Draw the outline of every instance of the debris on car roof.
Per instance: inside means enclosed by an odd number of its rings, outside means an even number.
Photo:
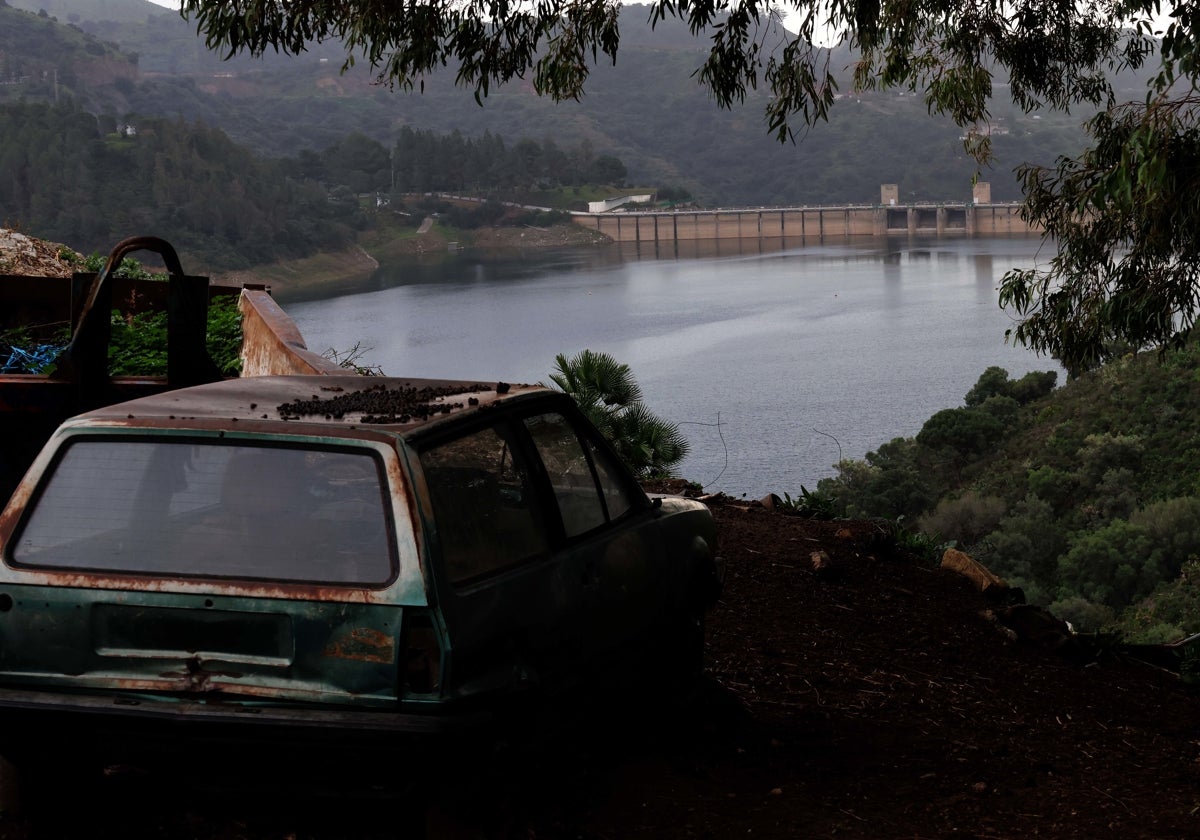
[[[314,395],[311,399],[295,401],[278,405],[277,410],[283,419],[299,419],[303,417],[322,416],[328,419],[342,419],[346,414],[358,413],[362,414],[361,422],[368,424],[407,423],[414,418],[426,419],[437,414],[449,414],[453,409],[479,405],[479,397],[469,396],[465,401],[445,402],[446,398],[481,392],[506,393],[501,388],[477,384],[440,386],[431,384],[415,385],[405,381],[393,388],[380,384],[361,390],[342,391],[331,397]]]
[[[264,421],[404,426],[417,425],[436,417],[488,405],[523,394],[546,390],[540,386],[499,383],[488,385],[472,381],[391,377],[365,377],[349,374],[256,376],[228,380],[194,389],[180,389],[146,397],[114,407],[102,407],[87,416],[124,421],[183,418]]]

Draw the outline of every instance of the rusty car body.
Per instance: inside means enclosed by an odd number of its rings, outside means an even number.
[[[568,685],[614,666],[666,675],[696,663],[702,643],[701,618],[716,594],[715,531],[708,509],[691,499],[649,498],[567,396],[538,387],[328,375],[242,378],[172,391],[88,412],[63,424],[35,461],[0,517],[0,707],[314,726],[420,731],[472,717],[484,701],[528,689]]]
[[[357,376],[308,351],[294,326],[263,289],[242,289],[243,376],[217,377],[197,344],[196,311],[203,312],[206,281],[184,279],[175,259],[172,299],[188,342],[166,378],[125,380],[107,375],[82,348],[103,352],[106,335],[88,337],[97,311],[108,317],[110,272],[86,280],[73,342],[55,376],[6,375],[0,379],[0,422],[28,445],[5,465],[7,502],[0,517],[0,716],[3,741],[72,722],[105,721],[313,733],[438,733],[471,726],[525,696],[603,680],[623,686],[695,671],[703,647],[702,617],[719,590],[713,518],[700,502],[647,495],[568,396],[541,387]]]

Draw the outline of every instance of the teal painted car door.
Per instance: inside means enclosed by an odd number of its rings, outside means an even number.
[[[657,512],[626,470],[587,424],[565,413],[554,412],[525,417],[524,422],[540,460],[564,539],[559,561],[570,576],[571,597],[585,627],[581,637],[581,654],[590,658],[604,658],[646,637],[651,627],[663,618],[667,595],[674,572],[664,550]]]
[[[557,679],[576,665],[571,654],[584,628],[577,610],[574,576],[558,562],[557,546],[562,542],[548,512],[519,430],[502,417],[490,424],[424,447],[418,455],[433,514],[431,549],[439,609],[445,622],[453,656],[446,689],[451,697],[466,698]]]

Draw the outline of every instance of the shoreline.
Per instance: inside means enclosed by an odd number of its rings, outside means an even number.
[[[455,239],[435,226],[423,233],[407,233],[396,236],[377,231],[369,232],[342,251],[320,253],[309,257],[213,274],[212,281],[222,283],[262,283],[274,292],[301,293],[324,289],[335,289],[341,284],[361,281],[376,271],[382,262],[403,258],[446,258],[458,250],[469,249],[504,251],[566,247],[589,247],[611,244],[612,238],[572,223],[542,228],[489,227],[452,232]]]

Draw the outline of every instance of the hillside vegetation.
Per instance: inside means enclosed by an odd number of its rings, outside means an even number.
[[[284,162],[262,159],[235,145],[218,129],[184,122],[150,118],[139,120],[130,134],[67,103],[53,106],[36,103],[0,104],[0,187],[0,221],[7,227],[19,226],[44,238],[77,243],[84,251],[107,251],[116,241],[133,234],[153,234],[169,239],[179,250],[204,254],[209,265],[237,266],[341,247],[351,240],[354,228],[361,225],[356,202],[332,201],[325,187],[316,181],[290,177]]]
[[[743,107],[722,111],[692,76],[704,48],[680,21],[666,20],[650,31],[647,5],[623,8],[621,53],[616,67],[597,67],[581,102],[554,103],[537,96],[529,84],[518,80],[491,92],[481,105],[446,72],[425,79],[420,92],[395,91],[375,84],[371,73],[360,66],[343,73],[339,45],[315,45],[299,56],[238,57],[225,63],[206,49],[189,22],[148,3],[145,18],[135,21],[122,4],[120,19],[106,18],[101,6],[70,0],[58,0],[60,25],[71,24],[107,49],[117,49],[135,75],[114,79],[83,60],[87,54],[57,46],[25,56],[19,43],[10,48],[18,60],[60,66],[59,97],[69,93],[89,111],[121,121],[131,115],[180,119],[220,128],[236,142],[266,156],[295,156],[303,150],[320,151],[357,132],[390,147],[404,128],[476,137],[487,131],[513,145],[524,137],[565,147],[588,143],[597,155],[613,155],[626,163],[631,183],[679,186],[709,205],[747,205],[877,203],[880,183],[898,183],[904,200],[968,201],[976,165],[963,152],[959,131],[948,119],[931,117],[919,97],[894,94],[851,95],[848,53],[831,55],[831,64],[848,68],[841,83],[845,98],[835,107],[831,120],[792,145],[773,140],[761,115],[766,93],[752,92]],[[1017,200],[1021,194],[1013,169],[1024,161],[1051,163],[1056,155],[1078,151],[1083,141],[1079,115],[1027,115],[998,105],[994,117],[996,165],[981,176],[992,183],[995,201]],[[37,77],[0,90],[0,98],[52,98],[53,91]],[[9,27],[11,16],[37,17],[29,12],[0,8],[0,30]],[[74,67],[72,85],[62,81],[66,64]],[[13,5],[33,8],[39,0],[13,0]]]
[[[617,157],[593,154],[586,143],[570,149],[526,139],[510,145],[491,133],[478,138],[402,130],[391,149],[362,134],[350,134],[321,152],[303,151],[295,158],[263,158],[232,142],[224,133],[205,124],[146,117],[118,125],[110,118],[98,118],[70,103],[0,103],[0,166],[10,177],[0,179],[0,224],[20,227],[49,239],[77,243],[85,251],[103,251],[132,233],[151,233],[165,238],[209,269],[227,270],[341,251],[369,232],[410,233],[429,214],[451,229],[471,229],[486,225],[548,225],[567,221],[564,215],[514,209],[495,201],[448,203],[424,196],[430,189],[464,192],[470,195],[535,199],[540,204],[573,206],[624,181],[626,168]]]
[[[1034,373],[1013,381],[1001,368],[989,368],[965,397],[963,406],[934,413],[915,437],[892,440],[860,461],[842,461],[836,475],[818,486],[842,514],[917,521],[926,533],[955,543],[1025,590],[1026,597],[1086,630],[1116,629],[1136,641],[1161,642],[1200,630],[1200,473],[1200,344],[1194,341],[1180,351],[1132,355],[1081,376],[1052,391],[1055,375]]]

